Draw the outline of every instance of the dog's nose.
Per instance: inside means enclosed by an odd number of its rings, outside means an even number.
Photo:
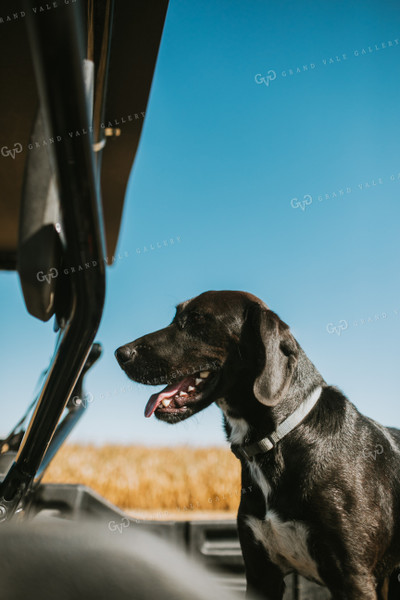
[[[135,353],[135,351],[125,344],[124,346],[119,347],[115,352],[115,356],[117,360],[121,365],[125,363],[130,360]]]

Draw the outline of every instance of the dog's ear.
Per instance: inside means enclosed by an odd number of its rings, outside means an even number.
[[[253,391],[256,398],[259,402],[267,406],[276,406],[285,395],[290,385],[298,358],[298,346],[287,325],[273,312],[259,305],[256,310],[257,316],[255,326],[260,339],[259,349],[260,354],[260,371],[254,382]]]

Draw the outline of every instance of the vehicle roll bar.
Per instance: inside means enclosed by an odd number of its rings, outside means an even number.
[[[56,313],[60,331],[54,354],[34,412],[14,462],[0,486],[0,519],[5,521],[27,506],[33,481],[56,430],[58,423],[85,364],[101,319],[105,293],[105,275],[102,216],[89,123],[91,122],[86,99],[82,65],[85,57],[84,17],[77,2],[39,15],[34,14],[32,0],[25,0],[29,37],[40,101],[50,136],[60,136],[62,140],[52,146],[56,179],[58,186],[65,243],[64,262],[65,266],[90,264],[91,268],[76,269],[65,276]],[[90,132],[85,135],[68,135],[75,131]]]

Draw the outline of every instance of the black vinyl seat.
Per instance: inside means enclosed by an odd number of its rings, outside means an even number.
[[[24,525],[7,525],[0,530],[0,574],[1,582],[0,599],[24,600],[28,597],[34,600],[110,600],[188,600],[226,600],[233,597],[216,584],[205,569],[187,558],[176,548],[155,536],[132,527],[112,530],[105,522],[55,520],[50,518]]]

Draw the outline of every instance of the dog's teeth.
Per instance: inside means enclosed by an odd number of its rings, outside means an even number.
[[[179,394],[179,396],[184,397],[188,396],[189,395],[185,392],[181,391]]]
[[[195,380],[195,384],[198,385],[201,383],[202,383],[202,379],[200,378],[196,378]]]
[[[171,400],[169,399],[163,399],[162,402],[162,404],[164,407],[168,407],[171,402]]]
[[[210,373],[209,371],[202,371],[204,372],[200,372],[200,377],[203,378],[203,379],[208,377]]]
[[[195,387],[191,386],[187,386],[189,387],[187,388],[189,392],[190,392],[195,390]]]

